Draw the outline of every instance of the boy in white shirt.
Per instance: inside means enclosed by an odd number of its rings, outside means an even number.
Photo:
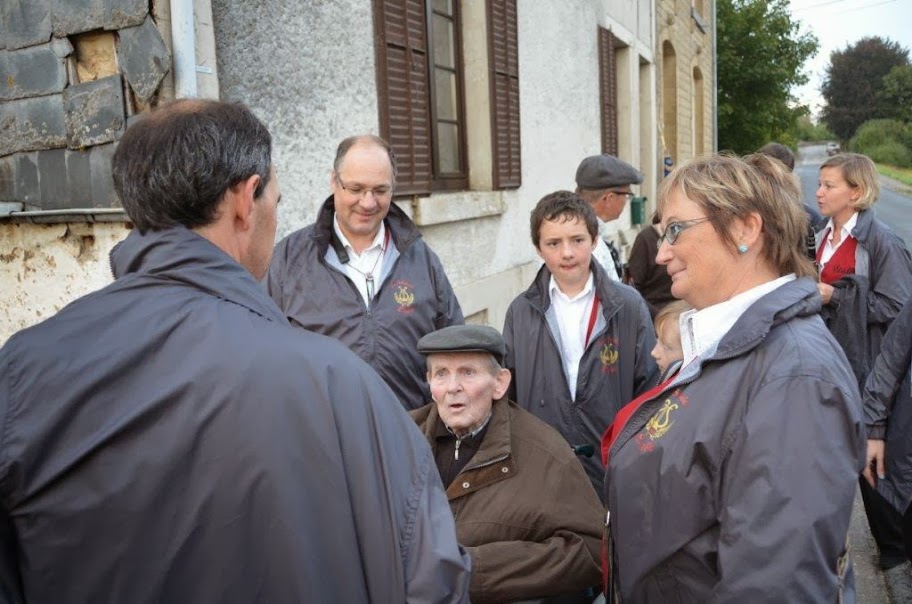
[[[656,341],[648,309],[640,294],[630,287],[611,280],[603,268],[592,260],[598,229],[596,216],[591,206],[576,193],[559,191],[546,196],[538,203],[531,216],[531,240],[545,263],[529,288],[510,304],[503,331],[507,350],[505,364],[512,372],[511,396],[517,403],[554,427],[573,445],[598,444],[602,434],[622,406],[653,385],[659,373],[650,353]],[[598,458],[583,459],[583,464],[597,492],[601,493],[604,470]]]

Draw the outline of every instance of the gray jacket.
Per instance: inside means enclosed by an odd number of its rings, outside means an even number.
[[[397,396],[407,410],[419,408],[430,400],[424,357],[417,350],[417,341],[426,334],[441,328],[464,322],[460,306],[437,255],[425,244],[413,222],[395,204],[391,204],[385,223],[394,244],[384,256],[376,294],[368,308],[351,280],[345,273],[338,255],[344,252],[333,233],[333,199],[331,195],[323,204],[315,223],[284,238],[276,247],[266,281],[268,293],[293,325],[340,340],[376,370]]]
[[[594,285],[600,308],[590,341],[580,362],[575,401],[571,400],[568,383],[561,359],[560,333],[548,290],[551,274],[544,265],[529,288],[512,302],[507,313],[503,332],[506,344],[505,366],[513,373],[510,398],[559,431],[571,445],[598,444],[603,433],[621,407],[654,384],[658,376],[658,369],[650,353],[655,344],[655,337],[647,305],[638,292],[630,287],[611,280],[600,265],[593,261]],[[581,459],[596,492],[603,493],[604,468],[597,456]]]
[[[906,304],[885,335],[880,354],[876,359],[870,372],[863,393],[864,412],[869,438],[885,440],[886,479],[877,481],[877,490],[903,515],[912,501],[912,385],[910,381],[912,358],[912,300]]]
[[[36,604],[67,602],[383,602],[463,600],[468,586],[467,560],[457,547],[452,517],[427,442],[384,384],[367,365],[334,340],[293,329],[247,271],[209,241],[182,227],[141,236],[136,230],[111,253],[116,282],[71,304],[46,322],[13,336],[0,352],[0,601]]]
[[[846,601],[853,601],[854,589],[849,560],[843,557],[858,475],[864,461],[865,443],[857,385],[842,351],[819,318],[820,299],[814,282],[806,277],[783,285],[750,306],[716,347],[683,368],[671,384],[652,394],[631,416],[610,448],[606,483],[614,559],[614,579],[625,602],[836,602],[840,589]]]
[[[869,285],[864,302],[867,307],[867,360],[870,367],[879,352],[882,338],[893,319],[897,316],[905,303],[912,295],[912,256],[902,240],[888,226],[876,219],[874,211],[871,209],[859,212],[852,235],[858,242],[855,255],[856,274],[868,278]],[[846,291],[836,290],[829,305],[837,314]],[[826,228],[817,233],[817,248],[821,247]]]

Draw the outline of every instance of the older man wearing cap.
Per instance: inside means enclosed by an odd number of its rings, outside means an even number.
[[[613,280],[620,280],[619,267],[604,239],[606,223],[617,219],[623,210],[625,203],[635,195],[630,189],[631,185],[640,184],[643,180],[643,175],[631,165],[616,157],[606,154],[589,156],[581,162],[576,173],[577,193],[591,204],[599,220],[599,236],[593,255]]]
[[[473,570],[470,588],[471,602],[511,601],[565,594],[580,594],[600,582],[598,565],[603,509],[580,463],[563,437],[554,429],[505,398],[511,376],[502,366],[506,346],[500,333],[488,326],[469,325],[448,327],[425,335],[418,343],[418,351],[426,355],[432,403],[410,412],[430,443],[456,520],[457,538],[472,556]]]

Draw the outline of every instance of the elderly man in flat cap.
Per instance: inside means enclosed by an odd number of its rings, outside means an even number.
[[[418,343],[418,351],[426,355],[432,403],[410,412],[430,443],[456,522],[458,542],[471,554],[473,567],[469,596],[474,603],[512,601],[567,594],[576,595],[584,602],[591,587],[600,583],[600,541],[604,511],[580,463],[568,444],[558,432],[504,397],[511,379],[510,372],[502,367],[506,344],[498,331],[485,325],[451,326],[425,335]]]
[[[626,202],[634,196],[630,186],[643,182],[643,175],[631,165],[616,157],[606,154],[589,156],[581,162],[576,173],[577,193],[593,207],[599,222],[599,236],[593,255],[608,273],[611,278],[617,281],[621,280],[619,261],[614,258],[611,251],[603,238],[606,230],[606,223],[617,219],[622,212]]]

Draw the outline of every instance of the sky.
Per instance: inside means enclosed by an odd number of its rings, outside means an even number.
[[[795,90],[795,97],[811,108],[812,116],[816,118],[823,103],[819,90],[823,80],[831,52],[844,49],[865,37],[878,36],[898,43],[909,51],[912,60],[912,0],[790,0],[792,17],[801,25],[801,31],[813,33],[818,38],[819,48],[817,55],[805,62],[805,71],[810,77],[809,83]]]

